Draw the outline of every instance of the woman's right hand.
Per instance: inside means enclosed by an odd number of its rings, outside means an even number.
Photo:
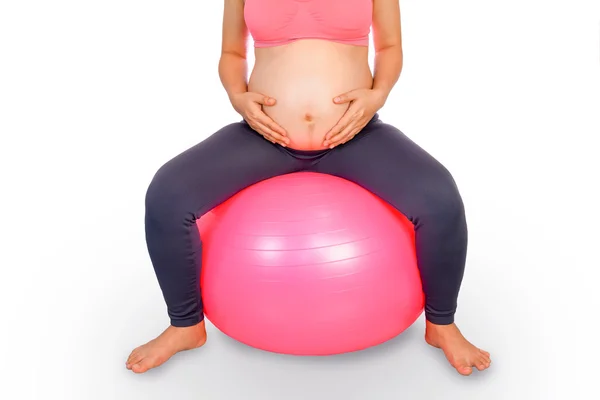
[[[231,96],[230,100],[234,108],[245,120],[252,128],[272,143],[278,143],[284,147],[288,145],[290,141],[285,130],[276,123],[268,116],[264,112],[262,106],[275,106],[276,100],[267,96],[254,92],[244,92]]]

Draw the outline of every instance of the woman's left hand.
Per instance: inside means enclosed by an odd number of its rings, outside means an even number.
[[[326,134],[323,145],[327,147],[332,148],[348,141],[358,134],[367,123],[371,120],[374,115],[383,105],[385,101],[385,97],[382,92],[371,89],[357,89],[338,96],[333,99],[334,103],[339,104],[351,103],[345,113],[335,126]]]

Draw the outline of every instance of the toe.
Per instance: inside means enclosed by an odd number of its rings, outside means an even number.
[[[129,369],[131,369],[132,365],[136,364],[137,363],[143,358],[140,352],[135,350],[134,351],[129,357],[126,363],[126,367]]]
[[[147,358],[145,358],[132,365],[131,370],[136,373],[143,373],[147,371],[151,368],[151,361]]]
[[[490,353],[481,349],[478,350],[488,358],[490,358]]]
[[[477,362],[477,369],[481,371],[488,368],[490,364],[489,360],[486,356],[482,354]]]
[[[135,348],[130,354],[128,358],[127,362],[130,362],[138,353],[139,355],[139,348]]]
[[[480,358],[484,360],[485,363],[489,365],[491,362],[490,356],[489,353],[488,353],[481,351]]]
[[[471,375],[472,371],[472,368],[470,367],[464,366],[460,366],[456,368],[458,372],[462,375],[466,376]]]

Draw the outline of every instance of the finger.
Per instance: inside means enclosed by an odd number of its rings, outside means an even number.
[[[265,133],[259,132],[265,139],[274,144],[278,144],[278,142],[271,136]]]
[[[251,98],[254,101],[259,104],[269,106],[275,105],[276,101],[274,98],[258,93],[254,92],[250,92]]]
[[[269,135],[275,139],[276,141],[284,143],[289,143],[289,139],[285,136],[281,134],[274,130],[268,125],[259,120],[255,122],[257,123],[257,124],[263,132]]]
[[[329,146],[330,149],[334,149],[333,148],[345,143],[352,139],[353,135],[349,133],[342,133],[337,137],[335,141],[331,142]]]
[[[249,122],[248,123],[252,129],[258,133],[262,136],[267,140],[275,144],[276,142],[276,140],[267,133],[262,131],[262,128],[259,126],[254,122],[247,121]]]
[[[355,128],[349,134],[344,137],[343,141],[341,141],[334,146],[334,147],[339,145],[342,144],[346,143],[351,140],[359,133],[361,129]]]
[[[266,133],[260,132],[259,132],[265,139],[273,144],[279,144],[276,139],[275,139],[271,136]]]
[[[357,128],[356,123],[355,121],[350,121],[350,123],[339,133],[332,137],[329,141],[329,147],[331,148],[336,146],[343,142],[345,140],[349,140],[348,136]]]
[[[352,121],[352,117],[353,117],[351,113],[346,113],[330,131],[326,134],[325,138],[324,145],[330,144],[334,137],[340,134],[348,125]]]
[[[350,102],[356,98],[356,94],[355,91],[351,91],[337,96],[332,100],[337,104],[342,104]]]
[[[263,113],[257,117],[258,121],[259,122],[265,126],[266,126],[286,139],[287,139],[287,132],[272,119],[265,114]]]
[[[363,129],[367,122],[363,119],[358,119],[350,123],[347,128],[342,131],[340,135],[342,139],[336,140],[335,142],[331,141],[334,146],[345,143],[352,139]]]
[[[266,106],[274,106],[276,103],[276,99],[275,99],[271,97],[264,97],[264,102],[262,104]]]
[[[263,124],[259,121],[254,122],[257,128],[256,130],[264,136],[269,136],[277,142],[284,146],[287,146],[288,139],[274,131],[267,126]]]

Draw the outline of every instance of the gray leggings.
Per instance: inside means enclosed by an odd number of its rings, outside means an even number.
[[[203,311],[200,284],[202,242],[196,224],[197,219],[244,188],[263,180],[279,175],[300,171],[311,171],[334,175],[356,183],[389,203],[403,214],[414,224],[416,239],[416,252],[426,300],[425,315],[434,324],[449,324],[453,322],[459,291],[463,276],[467,249],[467,229],[463,203],[455,182],[448,170],[396,128],[383,122],[376,115],[360,133],[350,141],[331,150],[303,151],[284,148],[266,140],[245,122],[232,123],[166,163],[158,170],[148,188],[145,201],[146,210],[145,223],[147,246],[167,306],[171,324],[178,327],[192,326],[203,320]]]

